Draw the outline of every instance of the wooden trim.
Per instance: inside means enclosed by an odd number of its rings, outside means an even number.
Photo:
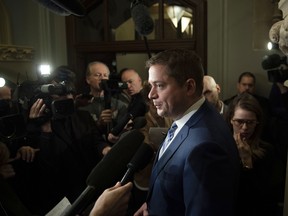
[[[12,45],[0,45],[0,61],[10,61],[8,62],[14,61],[12,62],[19,61],[31,61],[34,59],[34,55],[35,51],[32,47],[28,47]]]
[[[77,52],[86,53],[101,52],[144,52],[146,51],[146,47],[144,41],[145,40],[141,41],[137,40],[139,41],[132,41],[114,42],[110,42],[88,43],[80,43],[74,46],[76,51]],[[154,40],[150,41],[148,39],[148,45],[151,51],[154,52],[167,49],[167,47],[172,48],[180,48],[195,49],[196,47],[196,42],[191,40],[170,40],[172,41],[164,40],[158,41]]]

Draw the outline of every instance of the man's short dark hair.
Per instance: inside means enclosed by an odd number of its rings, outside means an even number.
[[[158,65],[156,64],[162,65],[167,67],[166,73],[173,78],[181,85],[185,83],[187,79],[191,78],[195,80],[196,86],[196,92],[200,95],[202,94],[203,86],[203,80],[204,72],[202,64],[201,59],[194,51],[186,49],[169,49],[171,50],[166,50],[157,54],[149,59],[146,63],[146,67],[149,68],[153,65]]]
[[[253,78],[254,82],[254,85],[256,83],[256,79],[255,75],[251,72],[245,72],[241,73],[238,79],[238,83],[240,83],[243,77],[249,77]]]

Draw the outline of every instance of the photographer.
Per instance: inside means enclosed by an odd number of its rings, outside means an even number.
[[[101,129],[102,132],[106,137],[109,132],[113,126],[117,124],[122,116],[127,112],[125,104],[121,101],[113,97],[112,96],[112,91],[116,91],[119,89],[112,89],[109,85],[109,81],[113,82],[118,80],[109,80],[110,71],[107,65],[99,61],[95,61],[88,64],[86,72],[86,81],[89,86],[89,95],[81,95],[77,97],[77,101],[82,100],[80,99],[86,97],[87,101],[85,105],[81,105],[78,109],[88,111]]]
[[[32,146],[40,148],[35,160],[27,170],[28,174],[17,180],[26,186],[18,191],[20,198],[33,214],[45,214],[55,206],[65,196],[72,203],[86,187],[86,178],[94,166],[101,160],[102,156],[108,152],[110,148],[101,135],[101,133],[87,111],[74,110],[74,102],[72,94],[75,90],[71,87],[73,83],[75,75],[69,68],[61,66],[55,70],[49,84],[56,89],[63,89],[56,94],[49,92],[41,98],[37,98],[30,108],[27,129],[27,142]],[[47,87],[47,84],[39,88]]]

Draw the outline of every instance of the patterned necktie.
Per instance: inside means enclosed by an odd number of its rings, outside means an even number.
[[[176,131],[177,127],[178,127],[176,123],[173,123],[169,130],[168,131],[167,135],[163,143],[159,153],[159,159],[162,156],[171,140],[173,139],[175,131]]]

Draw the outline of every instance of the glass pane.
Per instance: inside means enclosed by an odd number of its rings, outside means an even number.
[[[159,17],[159,3],[154,4],[148,8],[144,8],[144,17],[139,12],[139,19],[145,23],[145,15],[153,20],[154,24],[153,31],[149,34],[145,35],[148,40],[177,39],[191,39],[193,35],[193,12],[191,8],[182,6],[176,1],[167,0],[163,7],[164,20],[163,21],[163,26],[160,26],[161,22],[160,21],[161,17]],[[118,1],[108,0],[108,19],[109,25],[108,40],[113,41],[130,41],[143,39],[140,34],[136,31],[134,21],[131,16],[131,1]],[[99,42],[105,40],[104,35],[104,28],[105,20],[103,19],[104,15],[104,7],[103,3],[98,6],[86,16],[76,19],[76,40],[79,42]],[[162,34],[160,34],[162,29],[164,30],[164,38],[162,38]]]
[[[136,30],[133,18],[131,16],[130,4],[129,6],[129,10],[124,10],[122,15],[120,15],[120,19],[122,17],[126,17],[126,19],[122,19],[122,23],[118,25],[114,30],[112,26],[112,32],[114,33],[114,37],[115,41],[134,40],[141,39],[141,37],[137,31]],[[150,17],[150,19],[152,18],[154,25],[153,31],[149,34],[145,35],[149,40],[155,39],[155,19],[158,19],[159,15],[158,14],[158,4],[156,4],[149,8],[144,6],[143,5],[137,6],[139,10],[141,13],[143,9],[144,10],[142,16],[140,13],[135,15],[139,18],[138,21],[140,20],[143,21],[145,25],[145,19]],[[119,24],[119,16],[118,19],[116,18]],[[142,28],[142,26],[139,26],[139,28]],[[140,25],[141,25],[142,22],[140,22]],[[111,16],[111,20],[112,22],[112,18]]]
[[[169,1],[170,3],[164,5],[164,39],[182,39],[189,38],[191,39],[193,35],[193,12],[191,8],[185,7],[175,3],[171,3],[171,1]]]
[[[117,53],[116,55],[116,59],[117,71],[119,72],[121,69],[126,68],[132,68],[136,70],[139,74],[143,80],[143,81],[148,79],[148,72],[146,68],[145,67],[145,63],[149,58],[146,53]]]

